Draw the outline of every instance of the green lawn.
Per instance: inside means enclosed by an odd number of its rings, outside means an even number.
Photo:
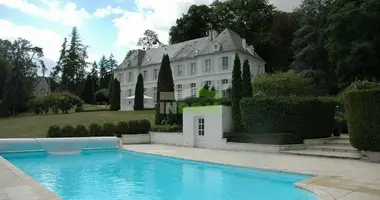
[[[75,126],[79,124],[88,125],[91,123],[97,123],[112,122],[116,123],[120,121],[124,121],[142,119],[147,119],[153,122],[154,120],[154,110],[147,110],[145,111],[118,111],[107,111],[89,112],[77,113],[61,114],[53,115],[53,114],[34,116],[36,115],[30,115],[7,118],[0,119],[0,138],[22,138],[45,137],[47,131],[50,125],[55,125],[70,125]]]

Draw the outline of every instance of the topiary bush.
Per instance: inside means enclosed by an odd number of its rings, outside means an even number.
[[[151,127],[150,121],[146,119],[143,119],[138,121],[139,132],[140,134],[149,133],[149,131]]]
[[[60,127],[56,125],[52,125],[54,126],[50,126],[47,132],[47,135],[45,135],[49,138],[52,138],[61,137],[62,133],[62,131]]]
[[[253,80],[252,83],[254,93],[258,93],[270,96],[313,96],[317,94],[317,89],[312,78],[309,78],[302,75],[293,70],[290,70],[286,72],[279,72],[271,74],[264,74],[256,76]]]
[[[276,97],[272,97],[260,96],[262,97],[248,98],[244,98],[240,103],[243,121],[246,133],[262,134],[279,133],[291,133],[303,139],[322,138],[331,136],[334,125],[334,116],[337,102],[326,98]]]
[[[117,137],[121,137],[124,134],[129,134],[131,132],[129,128],[129,123],[127,122],[118,122],[116,125],[116,135]]]
[[[345,107],[348,126],[349,137],[351,145],[357,149],[362,150],[380,152],[380,125],[379,121],[380,117],[380,89],[373,89],[355,90],[348,92],[344,95],[344,103]]]
[[[90,136],[101,136],[102,134],[102,126],[100,124],[96,123],[91,123],[88,128]]]
[[[75,134],[74,135],[75,131],[74,127],[73,127],[69,125],[65,125],[61,130],[61,137],[73,137]]]
[[[115,136],[116,134],[116,125],[112,123],[104,123],[102,128],[102,132],[103,136]]]
[[[156,125],[151,127],[150,131],[157,132],[182,132],[182,126],[176,125]]]
[[[74,131],[74,137],[87,137],[89,136],[89,132],[87,128],[83,125],[77,125]]]

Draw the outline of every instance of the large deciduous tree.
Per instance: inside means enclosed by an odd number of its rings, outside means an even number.
[[[158,38],[158,37],[157,33],[151,30],[146,30],[143,35],[144,36],[140,38],[137,44],[137,46],[139,46],[143,48],[144,50],[148,50],[152,48],[155,48],[163,46],[163,44]]]
[[[134,106],[134,110],[143,110],[144,108],[144,86],[143,77],[141,73],[138,76],[136,85],[135,89]]]
[[[357,78],[362,79],[380,79],[380,29],[378,28],[380,23],[380,1],[376,0],[368,0],[364,1],[360,0],[335,0],[331,4],[327,22],[328,26],[325,34],[329,36],[326,42],[326,47],[328,51],[329,59],[336,67],[335,71],[337,75],[340,86],[343,87],[347,86]]]
[[[8,79],[11,71],[11,67],[9,61],[4,58],[0,57],[0,100],[2,100],[3,99],[4,89],[6,82]]]
[[[212,20],[212,8],[206,5],[197,5],[193,4],[188,10],[187,13],[182,15],[183,16],[176,20],[176,25],[172,26],[169,33],[170,39],[170,43],[172,44],[198,38],[207,36],[207,33],[210,28],[208,23],[214,24]]]
[[[241,132],[244,130],[240,112],[240,101],[242,98],[242,85],[241,66],[240,59],[238,54],[236,52],[235,56],[234,65],[232,75],[232,92],[231,96],[232,108],[232,112],[233,130],[236,132]]]

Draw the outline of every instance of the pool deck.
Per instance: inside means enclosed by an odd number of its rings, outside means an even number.
[[[295,186],[309,190],[317,194],[321,200],[380,200],[380,164],[357,160],[336,159],[332,158],[308,157],[295,155],[249,152],[226,151],[172,146],[148,144],[150,145],[123,145],[124,149],[132,151],[172,157],[200,161],[223,164],[268,170],[315,175],[316,177],[297,184]]]
[[[299,156],[295,155],[234,151],[228,151],[204,149],[149,144],[147,145],[123,145],[125,150],[192,160],[261,169],[315,175],[314,178],[296,184],[296,186],[309,190],[317,194],[321,200],[380,200],[380,164],[365,162],[367,161]],[[16,167],[0,156],[0,200],[61,200],[60,198]]]

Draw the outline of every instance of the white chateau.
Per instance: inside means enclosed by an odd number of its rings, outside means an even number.
[[[231,86],[232,72],[235,53],[238,53],[242,66],[245,59],[248,59],[250,64],[250,70],[253,77],[259,74],[265,73],[265,61],[257,54],[252,46],[247,46],[246,40],[242,38],[236,33],[228,29],[226,29],[219,34],[214,30],[210,30],[208,36],[171,45],[147,50],[134,50],[130,52],[119,66],[114,71],[114,76],[120,81],[121,87],[121,110],[133,110],[134,100],[126,98],[134,96],[136,82],[139,73],[143,74],[144,82],[145,95],[154,99],[149,100],[145,100],[145,107],[153,107],[156,96],[158,74],[163,55],[168,53],[170,61],[175,87],[175,96],[178,101],[185,98],[199,96],[198,91],[207,83],[211,88],[213,85],[222,96],[226,94],[226,90]]]

